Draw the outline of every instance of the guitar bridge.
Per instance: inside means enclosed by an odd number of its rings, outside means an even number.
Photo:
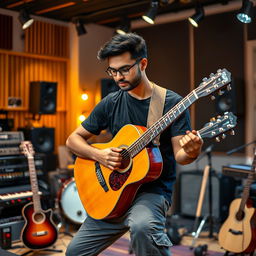
[[[40,236],[44,236],[48,234],[48,232],[46,231],[39,231],[32,234],[32,235],[37,237]]]
[[[229,229],[229,232],[235,235],[242,235],[243,233],[244,232],[232,229]]]

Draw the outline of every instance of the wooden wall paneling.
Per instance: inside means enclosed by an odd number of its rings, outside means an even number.
[[[53,81],[58,83],[57,96],[57,105],[58,105],[56,114],[52,115],[42,115],[40,122],[34,122],[35,126],[55,127],[55,146],[61,145],[65,144],[67,134],[66,133],[67,122],[66,117],[66,100],[68,65],[68,59],[49,57],[41,57],[37,55],[0,51],[0,70],[1,74],[0,79],[0,108],[8,109],[10,118],[14,118],[15,124],[15,130],[19,127],[25,127],[31,123],[31,115],[28,111],[29,97],[33,97],[33,95],[29,95],[29,87],[31,81]],[[23,105],[21,108],[7,108],[7,100],[8,96],[22,97]]]
[[[8,96],[9,94],[8,95],[9,89],[9,75],[8,77],[9,71],[9,59],[7,55],[5,55],[4,65],[5,67],[5,79],[4,83],[5,81],[4,85],[5,89],[4,98],[4,106],[7,107]]]
[[[29,91],[28,87],[29,81],[29,71],[30,59],[25,57],[24,62],[24,69],[25,67],[24,74],[24,85],[23,102],[23,108],[24,106],[27,110],[28,109],[29,101]]]
[[[68,27],[39,21],[35,21],[31,27],[26,31],[25,44],[25,51],[29,53],[40,54],[61,57],[68,57]]]
[[[0,75],[1,73],[0,80],[0,108],[4,108],[4,104],[5,88],[5,66],[4,59],[5,61],[5,56],[4,54],[0,54]]]

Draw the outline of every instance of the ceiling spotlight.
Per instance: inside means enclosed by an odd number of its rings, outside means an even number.
[[[120,23],[120,25],[116,28],[116,32],[119,34],[123,35],[129,32],[130,32],[131,24],[129,19],[127,18],[123,18]]]
[[[22,30],[23,28],[24,30],[30,26],[31,26],[34,21],[34,19],[32,19],[26,9],[22,9],[19,14],[18,18],[22,26]]]
[[[202,6],[197,6],[195,9],[195,14],[188,18],[189,22],[195,27],[198,27],[198,23],[204,18],[204,10]]]
[[[251,19],[253,4],[251,1],[247,0],[243,0],[242,8],[240,10],[237,15],[237,18],[240,22],[245,23],[250,23],[252,19]]]
[[[75,22],[75,24],[78,36],[80,36],[86,34],[87,32],[82,21],[79,19],[78,18]]]
[[[157,14],[158,10],[158,0],[152,0],[151,2],[151,6],[147,13],[141,17],[145,20],[145,21],[151,24],[154,24],[154,20]]]

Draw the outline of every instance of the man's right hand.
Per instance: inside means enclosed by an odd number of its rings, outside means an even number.
[[[114,147],[110,147],[112,148],[108,148],[100,150],[99,151],[99,157],[97,161],[101,164],[110,169],[113,170],[117,169],[121,166],[122,158],[121,154],[120,154],[123,149],[118,148]]]

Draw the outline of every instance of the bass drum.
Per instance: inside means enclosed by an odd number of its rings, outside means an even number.
[[[64,215],[71,221],[76,224],[82,224],[86,218],[87,214],[81,202],[77,189],[74,179],[75,178],[71,178],[64,183],[60,193],[59,199],[60,207],[62,210]]]

